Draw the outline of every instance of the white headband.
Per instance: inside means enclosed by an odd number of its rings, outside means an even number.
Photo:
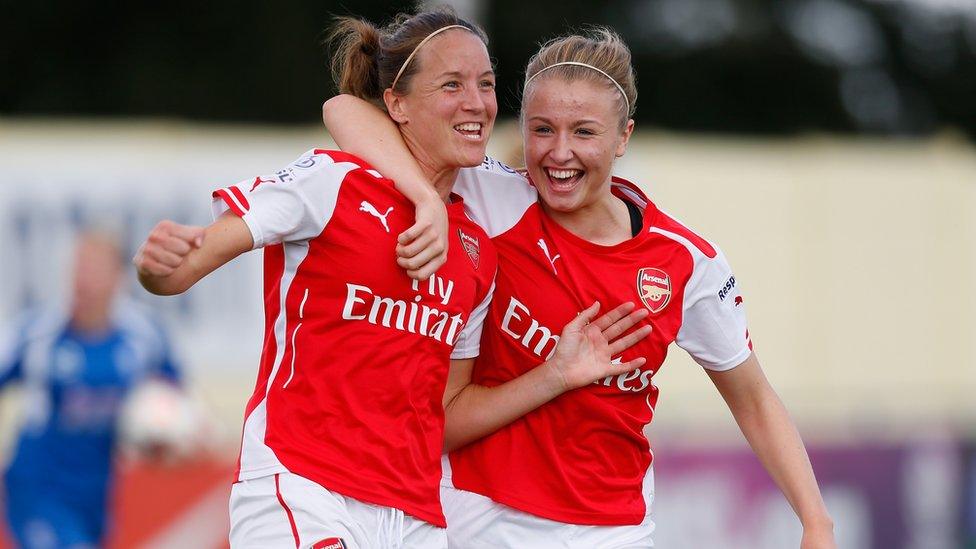
[[[523,90],[527,88],[528,84],[541,73],[554,67],[569,65],[574,66],[579,66],[587,68],[597,72],[601,74],[611,81],[620,92],[625,101],[628,117],[630,113],[630,105],[629,100],[621,85],[605,71],[591,65],[579,62],[567,61],[552,64],[538,71],[526,80]]]
[[[431,33],[426,37],[415,47],[399,70],[391,85],[391,89],[395,89],[396,84],[406,68],[414,57],[418,50],[433,37],[444,31],[454,28],[460,28],[470,30],[466,26],[456,24],[454,25],[449,25],[436,30]]]

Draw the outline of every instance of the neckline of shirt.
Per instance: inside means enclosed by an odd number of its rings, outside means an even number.
[[[636,185],[629,181],[613,175],[611,182],[611,192],[617,197],[624,201],[632,203],[642,210],[643,224],[639,233],[635,236],[613,245],[603,245],[589,241],[573,233],[548,216],[540,206],[539,211],[543,225],[547,231],[555,234],[575,247],[596,253],[609,254],[625,251],[641,244],[650,236],[649,230],[653,225],[659,214],[659,210]],[[643,205],[638,202],[643,201]]]

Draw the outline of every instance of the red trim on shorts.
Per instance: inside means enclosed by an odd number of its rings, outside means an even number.
[[[300,540],[295,521],[292,512],[285,502],[280,492],[279,479],[279,474],[275,474],[276,495],[279,502],[284,509],[287,515],[294,538],[296,549],[300,549]]]

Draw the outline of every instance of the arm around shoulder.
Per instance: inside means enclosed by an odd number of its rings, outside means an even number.
[[[350,95],[336,95],[323,104],[323,121],[339,148],[362,158],[384,174],[396,174],[394,181],[397,190],[410,200],[416,208],[416,223],[398,237],[398,265],[407,270],[409,277],[425,280],[446,261],[448,246],[448,220],[444,200],[435,190],[404,142],[397,127],[387,114],[369,102]]]

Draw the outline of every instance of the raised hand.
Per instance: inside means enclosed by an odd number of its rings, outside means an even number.
[[[647,360],[643,357],[612,365],[611,360],[649,335],[652,330],[652,326],[646,325],[627,333],[633,327],[650,314],[646,308],[635,309],[635,303],[626,302],[596,319],[600,306],[599,302],[595,302],[564,327],[553,356],[547,363],[560,380],[563,389],[567,391],[588,385],[597,380],[629,372],[643,365]]]
[[[447,212],[444,202],[435,196],[431,199],[420,202],[416,207],[415,224],[399,235],[396,250],[398,264],[407,271],[409,277],[419,280],[426,280],[447,261],[449,232]]]
[[[181,265],[188,254],[193,250],[202,246],[205,227],[182,225],[165,219],[156,225],[136,254],[133,261],[140,276],[166,277],[170,275]]]

